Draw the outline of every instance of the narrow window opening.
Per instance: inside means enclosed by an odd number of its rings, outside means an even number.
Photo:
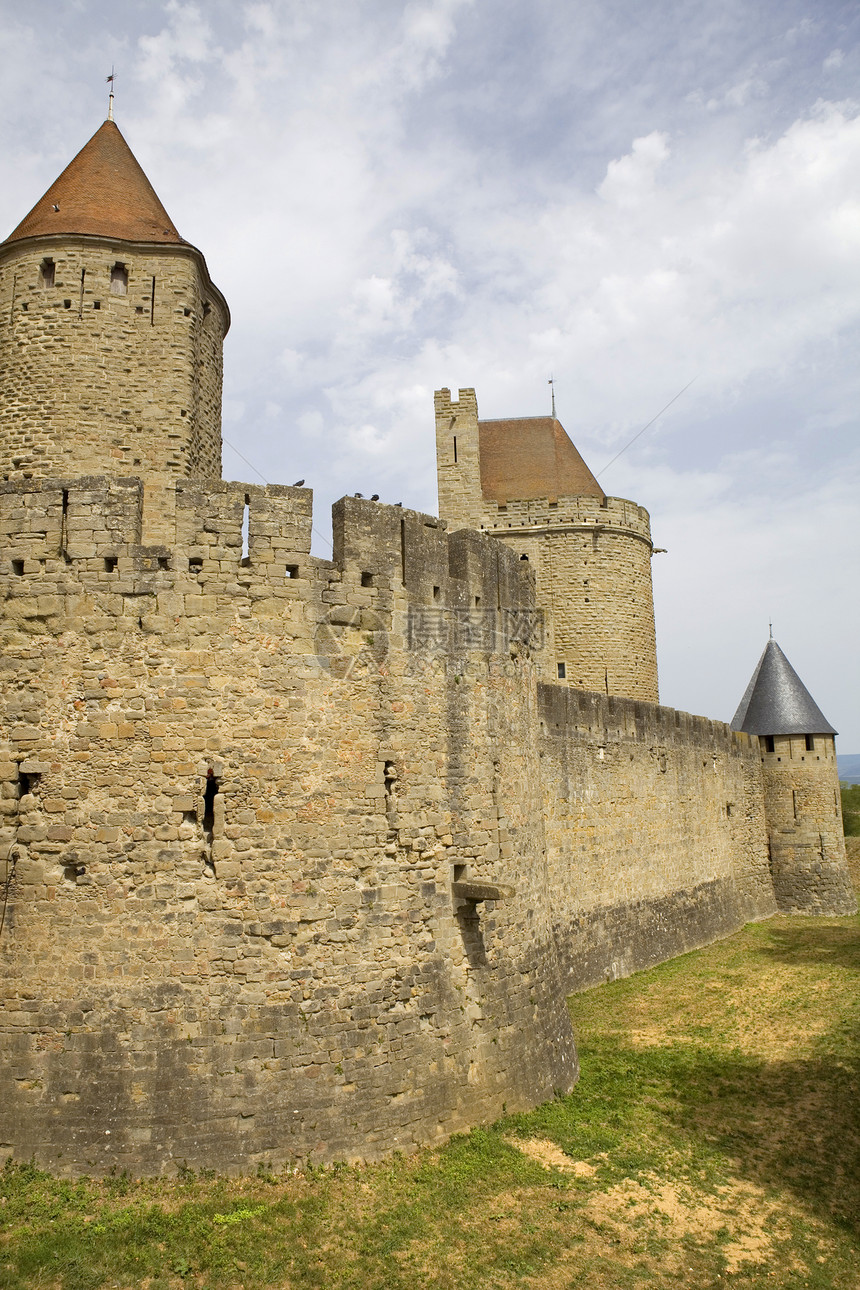
[[[373,586],[373,574],[369,572],[362,572],[360,576],[361,587],[368,588]]]
[[[467,866],[464,864],[455,864],[452,866],[453,876],[453,881],[457,882],[465,880],[466,876]]]
[[[190,557],[188,563],[189,571],[193,573],[198,573],[202,571],[203,565],[203,559],[200,557]]]
[[[204,302],[203,307],[203,315],[205,319],[210,315],[211,311],[211,307],[209,302]]]
[[[798,818],[798,797],[797,790],[792,790],[792,799],[793,813],[795,820]]]
[[[727,801],[726,806],[726,816],[731,818],[732,810],[732,803]]]
[[[62,489],[62,496],[61,522],[60,535],[60,552],[68,562],[69,558],[66,552],[67,542],[69,494],[67,489]]]
[[[479,608],[481,604],[481,596],[475,595],[474,602],[475,608]]]
[[[11,561],[13,574],[17,576],[23,576],[24,572],[24,561],[21,559],[14,559]]]
[[[28,310],[28,302],[24,301],[26,302],[22,302],[22,311],[27,312]]]
[[[286,576],[291,579],[299,577],[299,566],[294,564],[288,564],[286,567]]]
[[[38,787],[41,776],[37,773],[32,772],[28,773],[19,769],[18,778],[18,793],[19,799],[34,792]]]
[[[190,317],[192,312],[190,308],[189,307],[185,307],[183,312],[185,317]]]
[[[72,303],[70,299],[64,299],[63,305],[64,304],[64,309],[70,309]]]
[[[440,600],[441,596],[441,588],[438,586],[433,586],[433,599],[436,603]]]
[[[111,573],[117,570],[118,558],[115,556],[106,556],[104,559],[104,565],[105,571]]]
[[[110,273],[110,293],[116,295],[127,295],[128,289],[128,271],[124,263],[120,262],[116,262],[112,267]]]
[[[215,820],[214,804],[215,798],[219,791],[219,782],[211,767],[207,771],[206,783],[203,796],[204,804],[203,829],[207,842],[211,845],[213,841]]]
[[[158,568],[162,570],[169,570],[170,566],[169,561],[169,557],[164,556],[160,556],[158,559]]]
[[[609,696],[608,672],[608,668],[605,668],[605,693]]]
[[[457,464],[458,460],[457,439],[456,435],[453,438],[453,455],[454,463]]]
[[[156,279],[153,274],[151,281],[150,317],[150,321],[151,325],[154,325],[155,302],[156,292]]]
[[[557,679],[566,679],[566,662],[557,662]]]
[[[101,306],[100,300],[93,300],[93,308],[96,310],[100,310]]]
[[[764,743],[765,751],[769,753],[773,753],[775,749],[774,746],[774,737],[769,735],[764,736]]]
[[[242,547],[242,562],[250,560],[249,548],[250,538],[250,495],[245,494],[241,531]]]
[[[405,520],[401,518],[400,523],[401,568],[401,580],[404,586],[406,583],[406,529]]]
[[[55,284],[55,276],[56,268],[54,260],[46,256],[42,261],[40,267],[40,284],[42,288],[53,288]]]
[[[80,280],[79,303],[79,318],[82,318],[86,273],[86,269],[82,267]]]
[[[805,735],[805,746],[807,751],[814,751],[815,745],[814,736],[810,735]]]

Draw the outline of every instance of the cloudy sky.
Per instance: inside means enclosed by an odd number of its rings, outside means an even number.
[[[331,500],[355,490],[434,511],[433,388],[475,385],[483,417],[548,413],[548,375],[555,375],[558,415],[609,494],[633,498],[650,509],[655,544],[669,549],[653,561],[663,702],[729,720],[774,623],[774,634],[841,736],[840,750],[860,753],[860,434],[860,89],[860,9],[832,0],[301,0],[180,2],[0,0],[1,237],[10,231],[105,117],[105,75],[116,65],[117,121],[182,234],[202,249],[234,315],[225,356],[225,476],[314,486],[318,553],[325,554]],[[688,384],[672,407],[607,469],[602,468]]]

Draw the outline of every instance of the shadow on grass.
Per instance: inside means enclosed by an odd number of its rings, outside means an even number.
[[[758,953],[765,959],[770,959],[790,965],[825,964],[841,967],[860,973],[860,918],[834,923],[821,924],[817,919],[799,918],[796,925],[768,929],[770,944],[760,947]]]
[[[836,1225],[860,1243],[860,1125],[857,1118],[860,1069],[857,1027],[844,1027],[829,1038],[842,1052],[793,1062],[764,1062],[738,1053],[720,1054],[684,1043],[665,1047],[633,1048],[612,1037],[592,1040],[581,1054],[582,1081],[576,1093],[565,1099],[570,1117],[570,1141],[562,1144],[573,1154],[582,1153],[582,1125],[577,1122],[585,1110],[595,1145],[609,1151],[614,1166],[654,1167],[641,1153],[642,1106],[648,1106],[657,1138],[685,1154],[699,1175],[722,1174],[726,1160],[734,1174],[762,1187],[788,1191],[809,1213],[825,1223]],[[596,1129],[603,1125],[603,1144]]]

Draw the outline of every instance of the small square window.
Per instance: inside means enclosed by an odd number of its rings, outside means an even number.
[[[106,556],[104,559],[104,567],[106,572],[112,572],[116,571],[118,563],[118,558],[115,556]]]
[[[373,586],[373,574],[369,572],[362,572],[360,581],[363,588],[368,588]]]
[[[21,559],[14,559],[11,561],[13,574],[17,576],[23,576],[24,572],[24,561]]]
[[[294,564],[290,564],[286,566],[286,576],[291,579],[299,577],[299,566]]]

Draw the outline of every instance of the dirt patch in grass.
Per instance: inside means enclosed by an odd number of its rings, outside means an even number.
[[[586,1161],[574,1160],[549,1139],[543,1138],[530,1138],[525,1140],[507,1139],[508,1143],[546,1168],[552,1168],[584,1178],[594,1177],[598,1167]]]

